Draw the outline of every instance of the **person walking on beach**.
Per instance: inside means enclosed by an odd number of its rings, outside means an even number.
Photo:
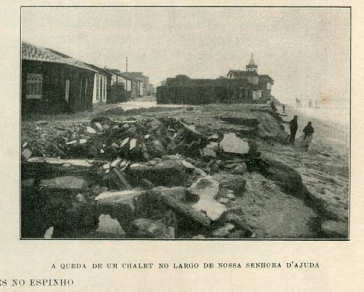
[[[297,119],[297,115],[296,114],[290,122],[289,121],[290,128],[290,132],[289,143],[293,145],[294,145],[295,141],[296,134],[298,127]]]
[[[313,133],[314,133],[314,127],[313,129],[312,124],[310,120],[303,130],[304,136],[303,138],[304,146],[306,150],[307,151],[311,142]]]
[[[304,140],[306,140],[306,139],[311,137],[312,136],[314,132],[314,127],[313,129],[311,121],[309,122],[308,123],[303,130],[304,134]]]

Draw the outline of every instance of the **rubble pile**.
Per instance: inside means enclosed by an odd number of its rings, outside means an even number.
[[[30,237],[49,236],[56,237],[79,237],[174,238],[247,237],[254,236],[250,228],[239,216],[240,209],[233,206],[236,198],[243,195],[245,182],[242,176],[248,169],[249,161],[256,159],[259,155],[251,141],[244,140],[233,133],[213,133],[206,129],[198,129],[193,125],[171,117],[138,119],[132,118],[122,121],[114,121],[105,117],[98,117],[87,123],[80,123],[62,128],[42,130],[46,123],[37,125],[33,140],[23,141],[22,150],[22,182],[23,218],[34,217],[30,220],[23,219],[22,226],[23,236]]]

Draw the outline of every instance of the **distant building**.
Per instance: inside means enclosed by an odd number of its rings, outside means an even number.
[[[269,100],[273,100],[271,93],[272,85],[274,81],[269,75],[259,75],[257,72],[258,67],[255,62],[252,54],[250,61],[246,66],[246,70],[230,70],[227,75],[227,78],[221,76],[216,79],[192,79],[185,75],[178,75],[173,78],[169,78],[161,82],[161,86],[157,88],[157,103],[188,104],[228,103],[265,103]]]
[[[155,95],[155,89],[152,83],[151,85],[149,82],[148,91],[148,95],[150,96],[151,95]]]
[[[111,74],[110,91],[110,95],[109,102],[112,103],[124,102],[131,99],[131,91],[132,85],[131,87],[132,80],[129,79],[122,75],[122,73],[117,69],[113,69],[105,68],[105,70]]]
[[[133,99],[144,96],[144,77],[142,73],[143,72],[122,72],[121,75],[131,81],[131,98]]]
[[[109,103],[111,102],[110,97],[110,92],[111,78],[112,74],[104,69],[101,68],[91,64],[87,64],[87,65],[95,70],[93,86],[93,104],[102,103]]]
[[[248,82],[246,87],[242,89],[242,94],[251,96],[254,101],[261,99],[267,100],[271,98],[271,90],[274,80],[270,76],[265,74],[261,75],[258,74],[258,67],[255,62],[252,54],[249,62],[246,66],[246,70],[230,70],[226,76],[230,79],[236,79],[245,80]]]

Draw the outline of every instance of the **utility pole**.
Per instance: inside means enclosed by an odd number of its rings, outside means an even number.
[[[126,72],[128,72],[128,57],[126,57]]]

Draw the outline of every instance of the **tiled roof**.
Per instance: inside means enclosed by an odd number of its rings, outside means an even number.
[[[65,64],[94,72],[98,71],[84,63],[80,61],[68,56],[53,50],[33,45],[29,43],[22,42],[22,59],[25,60],[44,62],[56,63]]]
[[[104,68],[99,67],[92,64],[86,63],[85,63],[86,65],[99,72],[100,73],[110,75],[111,75],[113,74]]]

